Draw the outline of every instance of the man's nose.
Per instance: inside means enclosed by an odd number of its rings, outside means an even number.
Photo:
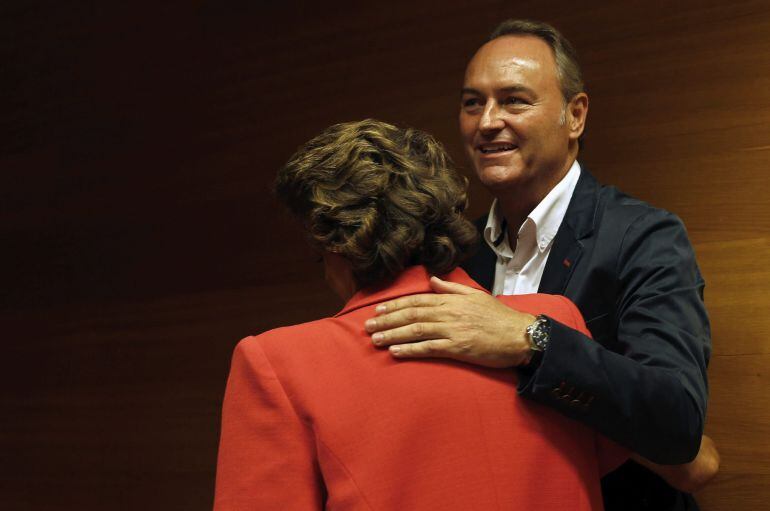
[[[499,130],[505,126],[501,116],[500,108],[496,101],[491,100],[486,103],[480,121],[479,126],[480,130],[485,132]]]

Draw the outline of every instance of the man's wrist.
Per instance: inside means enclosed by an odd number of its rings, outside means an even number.
[[[536,369],[540,364],[546,350],[550,342],[550,336],[552,324],[551,319],[544,315],[538,315],[534,321],[526,328],[525,336],[529,344],[529,352],[524,364],[527,368]]]

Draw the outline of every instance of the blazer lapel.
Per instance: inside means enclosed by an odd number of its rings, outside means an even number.
[[[582,167],[581,174],[563,220],[557,233],[543,273],[538,291],[542,293],[555,294],[563,294],[583,251],[583,240],[593,232],[593,228],[600,185],[596,180],[586,169]]]
[[[564,222],[562,222],[556,237],[545,267],[538,290],[539,293],[556,294],[563,294],[575,266],[579,260],[583,249],[582,243],[578,240],[570,227]]]

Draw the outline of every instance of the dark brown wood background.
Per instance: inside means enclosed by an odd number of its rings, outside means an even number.
[[[753,510],[770,500],[770,297],[770,178],[770,1],[443,1],[412,0],[408,2],[336,3],[197,1],[170,3],[5,1],[0,6],[0,506],[9,510],[203,510],[211,507],[221,399],[233,345],[244,335],[334,312],[339,305],[324,286],[320,269],[307,254],[297,229],[267,193],[274,171],[301,143],[331,123],[373,117],[433,132],[462,163],[456,124],[458,92],[465,63],[489,30],[505,17],[531,17],[553,22],[575,43],[581,55],[591,99],[586,148],[581,159],[603,180],[680,215],[686,221],[705,275],[714,336],[708,430],[722,450],[723,473],[699,496],[704,510]],[[489,196],[474,182],[471,213],[476,216],[488,206]]]

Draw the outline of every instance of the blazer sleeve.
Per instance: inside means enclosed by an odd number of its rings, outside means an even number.
[[[585,337],[584,342],[593,342],[590,337],[591,335],[579,310],[573,302],[564,296],[541,294],[527,295],[499,296],[497,298],[504,304],[514,309],[533,314],[543,314],[567,328],[572,329]],[[596,432],[595,437],[598,466],[600,475],[605,475],[618,467],[628,460],[630,454],[629,450],[610,440]],[[574,395],[573,399],[578,400],[583,399],[584,396]]]
[[[214,511],[235,511],[261,509],[323,510],[323,486],[316,459],[314,437],[309,427],[299,418],[259,343],[257,338],[247,338],[240,342],[234,352],[223,405],[221,434],[218,457]]]
[[[703,283],[684,226],[676,216],[662,210],[651,210],[630,224],[624,233],[620,245],[615,272],[618,288],[615,314],[608,317],[617,335],[603,344],[588,341],[583,333],[558,323],[553,326],[550,343],[537,370],[523,373],[519,383],[519,393],[557,409],[656,463],[671,464],[688,462],[697,455],[704,424],[708,392],[706,368],[710,354],[710,334],[708,318],[703,301]]]

